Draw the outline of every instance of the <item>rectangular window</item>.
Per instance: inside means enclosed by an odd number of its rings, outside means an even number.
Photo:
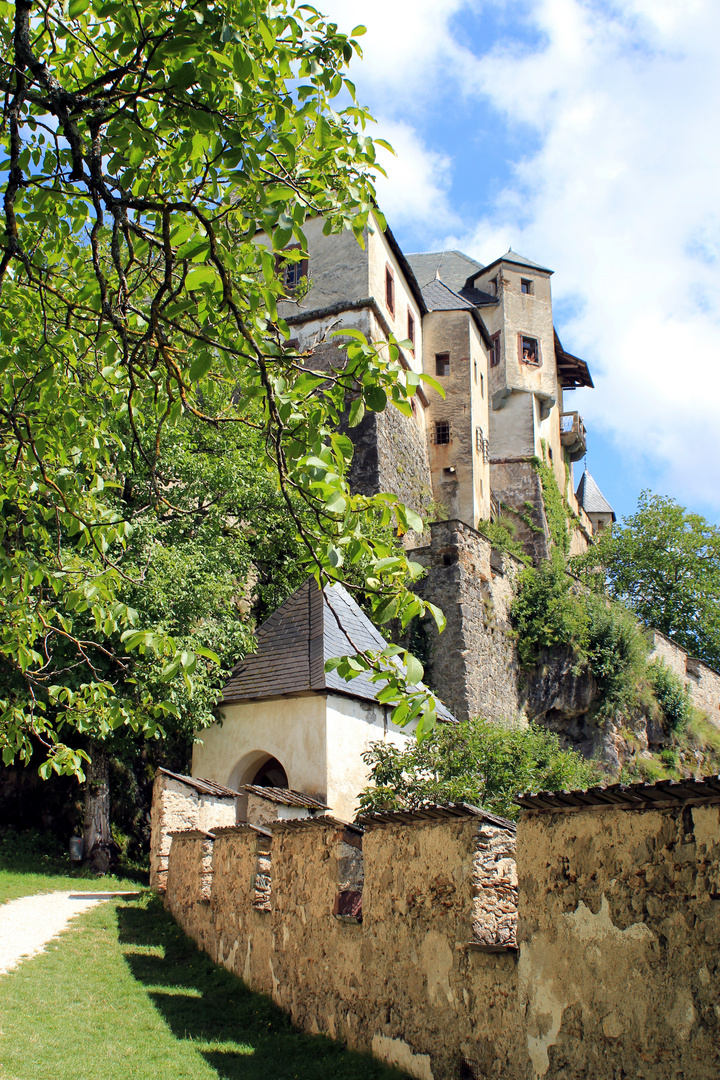
[[[490,366],[493,367],[498,366],[500,362],[500,333],[493,335],[490,351]]]
[[[534,291],[533,286],[533,282],[528,279],[521,279],[521,293],[528,295],[532,295]]]
[[[474,380],[476,384],[478,380],[478,376],[477,361],[474,361]]]
[[[290,294],[295,291],[303,279],[308,277],[308,259],[304,258],[297,261],[288,261],[284,256],[285,252],[280,252],[276,257],[276,271],[283,283],[286,293]],[[300,245],[295,245],[285,251],[301,251]]]
[[[411,346],[413,353],[415,348],[415,321],[412,313],[408,308],[407,319],[407,336],[411,343]]]
[[[481,373],[480,378],[480,385],[481,397],[484,398],[484,377]]]
[[[538,339],[520,334],[519,336],[519,357],[520,361],[526,364],[539,366],[540,362],[540,351]]]
[[[446,445],[450,443],[450,422],[445,420],[435,421],[435,443],[438,445]]]
[[[448,376],[450,373],[450,353],[441,353],[436,355],[436,376]]]
[[[385,283],[386,297],[386,306],[390,314],[394,315],[395,307],[395,287],[393,269],[388,265],[386,265]]]

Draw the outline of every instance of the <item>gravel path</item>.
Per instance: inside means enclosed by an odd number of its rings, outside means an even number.
[[[0,976],[16,967],[21,961],[42,951],[47,943],[67,928],[70,920],[101,902],[120,896],[134,897],[140,894],[133,892],[98,892],[59,891],[19,898],[0,905]]]

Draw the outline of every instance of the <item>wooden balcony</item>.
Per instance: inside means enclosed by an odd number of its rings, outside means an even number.
[[[577,412],[561,413],[560,420],[561,443],[567,454],[569,461],[574,462],[579,460],[585,455],[587,442],[586,437],[586,432],[583,420]]]

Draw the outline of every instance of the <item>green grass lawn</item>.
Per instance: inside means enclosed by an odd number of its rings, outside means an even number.
[[[0,978],[0,1080],[237,1080],[402,1080],[404,1074],[347,1050],[328,1039],[300,1034],[268,998],[250,992],[239,979],[213,964],[171,920],[156,897],[146,891],[139,900],[112,900],[76,919],[65,934],[49,945],[46,952],[22,963],[16,970]],[[40,891],[65,887],[60,877],[46,879]],[[100,889],[109,889],[111,881],[108,877],[95,882]],[[0,872],[0,891],[6,875]],[[82,879],[83,891],[91,883]]]

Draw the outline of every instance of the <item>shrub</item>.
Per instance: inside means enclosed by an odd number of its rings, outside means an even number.
[[[600,782],[599,768],[576,752],[562,749],[557,735],[539,726],[513,723],[503,725],[476,718],[459,724],[439,724],[429,739],[402,749],[384,742],[375,742],[363,758],[371,768],[371,778],[375,786],[366,788],[360,795],[361,810],[411,809],[431,804],[466,801],[513,820],[520,810],[513,800],[518,793],[528,790],[558,790],[587,787]]]
[[[676,732],[685,730],[691,717],[692,707],[690,702],[689,689],[662,659],[656,659],[648,665],[648,677],[655,696],[662,709],[671,731]]]

